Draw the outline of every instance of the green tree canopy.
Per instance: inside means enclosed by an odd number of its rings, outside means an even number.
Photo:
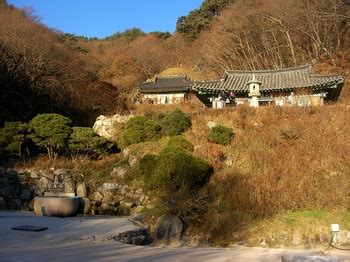
[[[41,148],[45,148],[47,150],[49,158],[52,159],[56,151],[60,149],[64,149],[67,145],[68,139],[73,129],[69,125],[71,124],[71,120],[68,118],[58,114],[39,114],[30,121],[29,125],[32,131],[30,136],[34,143]]]
[[[205,0],[202,4],[199,9],[192,10],[187,16],[182,16],[178,18],[176,26],[176,31],[182,33],[187,39],[192,40],[196,38],[201,31],[208,28],[213,17],[218,16],[220,10],[224,8],[228,3],[232,2],[232,0]]]
[[[25,141],[28,137],[28,126],[26,123],[18,122],[5,122],[4,126],[0,131],[0,154],[16,154],[20,156],[22,156],[22,146]]]
[[[110,142],[106,139],[94,133],[93,129],[88,127],[73,127],[73,131],[69,139],[69,148],[73,153],[78,154],[86,154],[94,157],[95,156],[110,152],[112,150],[117,146],[114,143]]]

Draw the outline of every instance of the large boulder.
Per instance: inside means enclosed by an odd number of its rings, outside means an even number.
[[[162,242],[166,244],[178,244],[180,241],[182,237],[183,228],[183,224],[181,220],[176,216],[172,215],[164,215],[160,217],[159,217],[156,224],[155,231],[156,240]]]
[[[93,126],[93,128],[94,132],[103,137],[111,141],[115,140],[115,134],[116,130],[115,130],[118,124],[127,122],[132,116],[124,116],[117,114],[114,115],[110,117],[102,115],[98,116]]]

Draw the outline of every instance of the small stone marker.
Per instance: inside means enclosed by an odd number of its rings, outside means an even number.
[[[43,231],[49,229],[46,227],[42,227],[27,225],[20,225],[22,226],[13,227],[10,229],[17,230],[25,231],[38,232]]]
[[[49,192],[56,193],[60,193],[64,192],[65,187],[63,183],[53,183],[49,182],[47,185],[47,187],[46,191]]]

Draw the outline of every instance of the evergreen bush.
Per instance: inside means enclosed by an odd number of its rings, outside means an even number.
[[[207,138],[209,142],[215,143],[217,144],[226,145],[230,144],[232,139],[233,139],[234,135],[232,128],[229,128],[222,125],[218,125],[210,129],[209,133],[207,134]]]
[[[15,154],[21,157],[22,155],[23,145],[26,139],[27,141],[28,139],[28,126],[26,123],[18,122],[5,122],[4,127],[0,129],[0,155],[9,154]]]
[[[170,138],[167,145],[170,147],[179,147],[187,150],[188,151],[192,152],[193,150],[193,145],[181,135],[177,136],[174,136],[170,137]]]
[[[41,148],[45,148],[47,150],[49,158],[52,159],[57,151],[66,148],[68,139],[73,129],[69,125],[71,124],[71,120],[68,118],[58,114],[39,114],[31,120],[29,124],[31,131],[30,137],[37,146]]]
[[[115,149],[116,149],[116,145],[114,143],[110,142],[106,139],[94,133],[93,129],[88,127],[73,127],[73,131],[69,139],[69,147],[70,151],[76,154],[84,154],[92,156],[96,156],[110,152]]]
[[[166,115],[160,122],[160,125],[162,130],[162,134],[165,135],[170,136],[174,136],[179,135],[186,130],[191,127],[191,121],[189,117],[183,112],[179,109],[175,109],[175,110]]]
[[[160,127],[155,121],[151,120],[144,116],[135,116],[126,123],[124,132],[120,135],[119,142],[122,147],[127,146],[131,144],[136,144],[142,142],[159,139],[161,137],[160,132]]]
[[[144,180],[146,189],[158,189],[169,192],[174,192],[182,188],[189,190],[199,188],[205,184],[206,184],[213,170],[211,166],[205,160],[192,156],[192,154],[183,148],[178,147],[168,146],[157,156],[152,156],[148,155],[144,157],[140,164],[140,169],[144,176]]]

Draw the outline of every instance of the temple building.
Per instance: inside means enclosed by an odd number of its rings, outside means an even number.
[[[148,102],[154,104],[173,104],[180,103],[186,100],[187,96],[191,89],[191,86],[194,82],[185,76],[156,76],[154,81],[142,83],[139,87],[139,92],[143,95],[142,102]]]
[[[235,105],[244,104],[248,104],[254,107],[265,104],[273,104],[279,106],[286,106],[290,105],[299,106],[310,106],[323,105],[324,101],[336,101],[338,98],[345,80],[341,75],[319,75],[313,74],[310,65],[298,67],[276,70],[238,71],[226,71],[222,79],[220,80],[201,82],[194,83],[191,87],[193,91],[197,93],[198,98],[206,105],[216,108],[221,108],[228,104]]]

